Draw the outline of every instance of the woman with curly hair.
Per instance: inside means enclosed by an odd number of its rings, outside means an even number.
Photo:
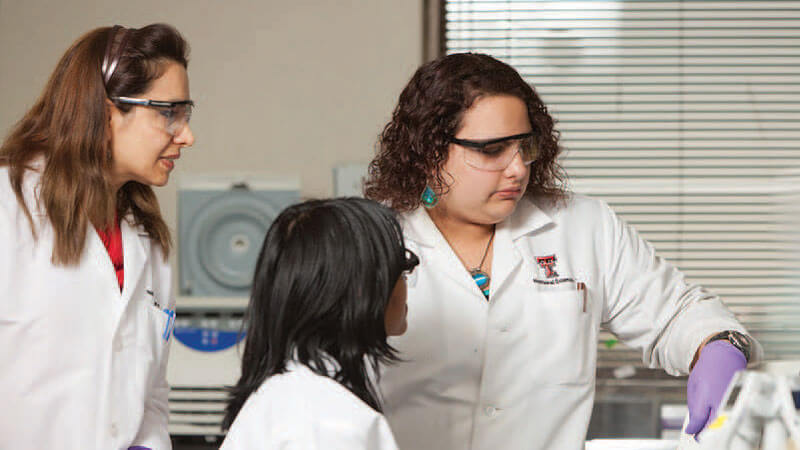
[[[188,123],[192,111],[187,72],[188,45],[179,32],[169,25],[155,24],[136,29],[118,26],[93,29],[80,38],[63,54],[41,96],[0,146],[0,397],[0,449],[169,449],[167,359],[175,306],[169,265],[170,235],[152,187],[165,185],[184,147],[190,147],[195,140]]]
[[[717,297],[690,283],[602,202],[566,191],[564,173],[558,162],[560,148],[554,122],[540,98],[513,68],[485,54],[451,54],[420,67],[402,92],[390,123],[385,127],[365,188],[366,196],[398,209],[407,245],[422,261],[408,285],[408,331],[390,340],[405,363],[384,367],[381,382],[386,414],[401,449],[582,449],[593,403],[598,335],[601,325],[641,352],[645,363],[676,375],[690,372],[688,395],[691,418],[688,432],[698,433],[714,410],[734,372],[759,355],[760,348]]]

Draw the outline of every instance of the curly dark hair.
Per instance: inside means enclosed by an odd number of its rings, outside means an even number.
[[[427,185],[439,190],[445,190],[447,185],[440,170],[447,157],[450,140],[458,130],[464,113],[479,97],[490,95],[509,95],[519,98],[526,104],[538,151],[536,161],[532,164],[531,173],[526,195],[543,196],[555,202],[565,197],[566,174],[557,159],[560,152],[558,131],[554,129],[554,120],[549,114],[546,107],[534,90],[512,67],[488,55],[473,53],[461,53],[444,56],[423,65],[418,69],[401,94],[391,120],[384,128],[379,138],[377,154],[370,164],[364,191],[366,198],[384,202],[399,212],[414,210],[419,206],[421,194]]]

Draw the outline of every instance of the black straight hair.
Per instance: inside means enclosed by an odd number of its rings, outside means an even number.
[[[396,350],[388,344],[385,326],[385,311],[393,289],[400,276],[416,264],[416,258],[407,256],[401,229],[392,210],[376,202],[359,198],[338,198],[323,200],[311,200],[286,208],[274,221],[267,233],[257,263],[249,305],[245,315],[246,329],[241,375],[236,385],[231,388],[222,429],[229,429],[248,397],[268,378],[286,372],[286,361],[294,360],[307,366],[317,374],[333,378],[375,410],[381,411],[379,397],[370,376],[378,374],[377,365],[399,361]],[[332,375],[325,367],[331,358],[338,366]]]

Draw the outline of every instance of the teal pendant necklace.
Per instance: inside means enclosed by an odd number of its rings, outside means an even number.
[[[478,267],[470,269],[469,272],[475,282],[487,300],[489,299],[491,277],[487,273],[482,270],[482,267],[488,254],[488,251],[491,246],[492,241],[495,234],[495,226],[493,228],[483,256]]]

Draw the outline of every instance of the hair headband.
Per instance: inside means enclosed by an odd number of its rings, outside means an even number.
[[[130,34],[129,33],[130,30],[116,24],[110,31],[102,64],[101,71],[104,83],[106,86],[112,77],[120,59]],[[120,42],[112,59],[111,57],[111,52],[116,36],[121,30]]]

